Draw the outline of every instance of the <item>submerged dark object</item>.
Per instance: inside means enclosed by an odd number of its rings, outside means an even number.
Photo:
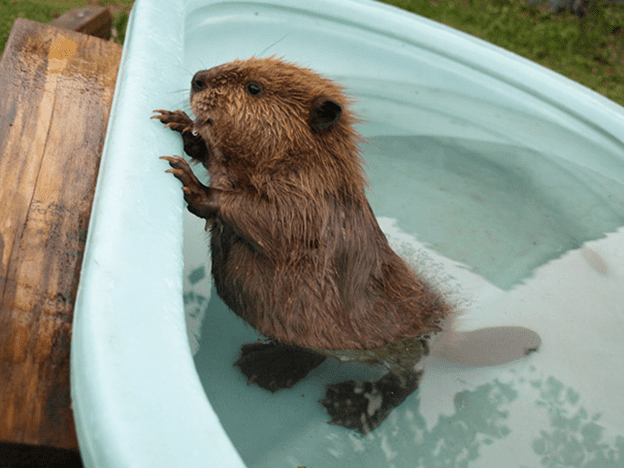
[[[181,181],[189,211],[210,222],[213,277],[218,294],[231,309],[270,340],[266,343],[244,345],[238,365],[249,380],[272,391],[292,386],[327,357],[385,365],[389,372],[376,382],[345,382],[329,386],[324,403],[334,422],[366,434],[380,424],[390,412],[418,387],[432,338],[442,330],[444,320],[452,314],[450,305],[391,249],[374,216],[365,196],[365,180],[348,101],[339,86],[309,70],[275,59],[253,59],[226,64],[194,74],[190,103],[197,118],[193,122],[183,111],[160,111],[156,118],[183,135],[185,152],[209,169],[210,187],[202,185],[181,157],[164,157],[172,167],[168,171]],[[525,351],[538,347],[534,339]]]

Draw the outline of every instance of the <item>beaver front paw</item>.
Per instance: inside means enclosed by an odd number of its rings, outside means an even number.
[[[180,110],[171,111],[163,110],[154,110],[153,112],[162,114],[153,116],[150,118],[160,120],[164,124],[166,128],[170,128],[181,133],[186,132],[194,132],[194,122],[186,113]]]
[[[154,110],[162,115],[155,115],[150,118],[157,119],[164,123],[166,127],[178,132],[182,134],[184,145],[184,152],[196,161],[203,162],[209,158],[209,151],[205,142],[195,129],[194,123],[186,113],[180,110],[173,111],[159,110]]]
[[[168,157],[170,156],[163,156],[159,158],[168,161],[171,168],[165,171],[172,174],[183,183],[184,198],[188,205],[188,210],[192,213],[201,218],[208,219],[212,218],[216,215],[218,207],[218,202],[217,198],[220,191],[206,186],[201,183],[194,174],[186,161],[182,158],[178,156]]]
[[[244,375],[248,378],[248,383],[255,383],[261,387],[274,392],[280,389],[291,387],[324,361],[326,357],[296,347],[272,342],[270,343],[257,343],[242,345],[242,356],[234,365],[239,366]]]

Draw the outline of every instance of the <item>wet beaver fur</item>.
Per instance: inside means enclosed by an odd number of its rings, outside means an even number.
[[[291,386],[328,358],[384,364],[389,372],[376,382],[349,381],[329,386],[323,402],[332,418],[331,423],[340,424],[365,434],[380,425],[390,412],[416,389],[421,378],[430,338],[441,330],[441,323],[451,312],[450,306],[391,249],[377,222],[365,195],[366,182],[358,147],[360,140],[352,125],[356,121],[349,110],[349,101],[339,86],[312,71],[274,58],[254,59],[232,62],[196,73],[191,82],[191,107],[197,118],[193,121],[184,112],[159,110],[154,117],[182,135],[186,153],[209,169],[210,186],[202,185],[181,157],[163,157],[172,166],[168,171],[181,181],[189,211],[211,223],[212,274],[218,295],[237,314],[270,340],[243,346],[241,359],[236,363],[250,380],[272,391]]]

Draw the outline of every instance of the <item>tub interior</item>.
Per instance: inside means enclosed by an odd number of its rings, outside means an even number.
[[[422,385],[375,432],[364,438],[326,423],[328,417],[318,399],[324,396],[327,384],[380,375],[381,369],[327,361],[291,389],[271,393],[250,384],[234,366],[241,346],[260,337],[223,304],[212,287],[207,233],[201,221],[185,213],[184,257],[184,301],[196,368],[204,390],[222,425],[248,467],[276,468],[340,466],[345,467],[469,466],[505,467],[552,466],[615,466],[624,462],[624,375],[621,371],[624,338],[624,143],[582,115],[558,105],[555,99],[500,77],[385,34],[355,34],[356,26],[323,16],[311,17],[288,7],[225,3],[196,10],[186,18],[184,58],[187,82],[195,71],[237,58],[274,55],[316,69],[345,86],[362,121],[357,128],[367,141],[361,147],[370,184],[369,199],[381,226],[395,250],[449,295],[461,314],[458,327],[466,330],[484,326],[522,325],[537,331],[544,341],[541,350],[520,361],[497,367],[472,368],[430,357]],[[227,32],[233,29],[249,39],[229,43]],[[199,178],[207,180],[207,173],[198,167]],[[185,90],[178,103],[185,104]]]

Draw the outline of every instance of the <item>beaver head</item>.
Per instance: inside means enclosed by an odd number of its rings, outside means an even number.
[[[360,139],[353,126],[356,120],[348,108],[350,103],[340,86],[312,71],[274,58],[254,58],[246,60],[239,60],[195,73],[191,86],[191,106],[196,116],[195,129],[206,143],[210,157],[204,163],[208,166],[214,161],[228,165],[228,176],[237,175],[235,185],[258,185],[260,179],[287,171],[320,176],[324,185],[338,187],[349,183],[360,190],[366,184],[357,145]],[[350,181],[346,181],[337,174],[349,174]]]

